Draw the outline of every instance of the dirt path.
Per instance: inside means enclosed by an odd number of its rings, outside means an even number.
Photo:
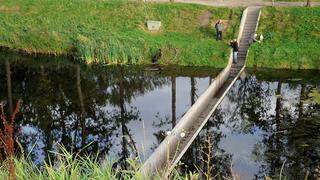
[[[211,6],[219,6],[238,7],[257,6],[272,6],[272,4],[271,0],[270,1],[264,0],[174,0],[174,2],[184,3],[199,4]],[[274,6],[285,7],[304,6],[306,5],[306,1],[304,2],[274,2]],[[168,2],[171,0],[147,0],[145,1],[154,2]],[[311,2],[311,6],[320,6],[320,2]]]

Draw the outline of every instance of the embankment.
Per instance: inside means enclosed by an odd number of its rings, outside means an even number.
[[[247,60],[247,67],[254,67],[275,68],[284,69],[320,69],[320,17],[320,7],[300,7],[298,8],[263,8],[257,33],[258,35],[263,34],[264,38],[263,43],[256,43],[251,46],[249,52],[249,56]]]
[[[152,3],[116,1],[60,0],[42,1],[38,0],[1,0],[0,11],[0,46],[32,54],[69,55],[90,62],[100,62],[110,64],[123,64],[127,63],[138,64],[149,64],[153,55],[162,48],[162,56],[159,63],[164,64],[189,65],[204,65],[218,67],[224,67],[227,62],[229,51],[228,42],[237,33],[242,9],[238,8],[229,9],[187,4],[165,3],[160,4]],[[213,23],[220,18],[224,20],[226,28],[224,34],[225,41],[216,42],[214,38],[215,34]],[[159,32],[149,32],[145,24],[147,20],[157,20],[163,22]]]

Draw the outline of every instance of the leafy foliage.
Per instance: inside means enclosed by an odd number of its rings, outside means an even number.
[[[320,91],[319,91],[316,89],[312,89],[310,93],[308,95],[309,99],[306,100],[307,103],[320,104]]]

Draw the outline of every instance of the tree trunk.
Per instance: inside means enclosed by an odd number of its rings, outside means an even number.
[[[84,100],[81,88],[81,81],[80,70],[80,66],[78,63],[76,66],[77,73],[76,71],[77,79],[77,88],[80,104],[80,120],[82,136],[81,139],[82,139],[81,144],[82,148],[83,147],[85,146],[86,136],[85,118],[86,115],[85,114]]]
[[[280,121],[281,105],[281,89],[282,85],[279,81],[278,83],[277,90],[276,94],[280,96],[277,97],[276,103],[275,114],[276,112],[275,118],[275,120],[277,131],[279,127],[278,128]]]
[[[172,128],[174,128],[176,124],[176,77],[171,76],[173,77],[171,77],[172,87]]]
[[[194,77],[191,77],[191,92],[190,90],[191,94],[191,107],[195,102],[195,92],[196,90],[195,85],[195,81]]]
[[[276,100],[275,115],[275,128],[274,132],[275,132],[273,136],[274,139],[273,144],[273,152],[280,152],[281,150],[280,135],[281,134],[276,132],[279,131],[279,127],[281,122],[280,123],[281,108],[282,110],[281,99],[282,99],[281,94],[281,90],[282,86],[281,82],[278,82],[277,90],[276,94],[278,95]],[[276,169],[282,164],[281,161],[280,157],[276,157],[272,162],[272,172],[277,174]]]
[[[10,64],[8,60],[5,61],[6,71],[7,87],[8,96],[9,112],[11,114],[13,110],[12,93],[11,77]]]
[[[209,85],[211,85],[213,77],[212,79],[211,75],[209,78]]]
[[[192,148],[192,152],[194,160],[194,163],[198,164],[198,157],[199,157],[201,152],[200,152],[199,148],[200,144],[200,136],[197,136],[194,141],[193,145],[195,146],[193,147]],[[191,84],[190,94],[191,98],[191,106],[195,103],[196,87],[196,82],[194,78],[195,77],[192,77],[190,78]]]
[[[301,87],[300,93],[299,108],[298,116],[298,120],[302,120],[300,119],[303,118],[303,101],[305,97],[304,96],[305,88],[305,84],[302,84]]]
[[[120,78],[118,82],[119,92],[119,99],[120,115],[120,119],[122,134],[122,167],[126,169],[128,165],[126,161],[126,160],[128,157],[128,150],[126,136],[127,134],[125,124],[125,114],[126,112],[124,99],[124,95],[123,78],[122,80],[123,74],[121,69],[120,71]]]

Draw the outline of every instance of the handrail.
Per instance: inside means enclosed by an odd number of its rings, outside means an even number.
[[[238,37],[237,36],[237,40],[239,43],[242,36],[243,31],[246,17],[247,17],[247,13],[248,9],[247,7],[243,12],[241,19],[239,30]]]
[[[229,76],[232,65],[232,52],[230,49],[230,53],[227,66],[223,69],[211,84],[208,88],[197,100],[185,114],[171,132],[171,134],[167,136],[153,153],[146,161],[140,170],[145,174],[150,174],[158,171],[157,167],[163,164],[168,158],[165,159],[161,157],[168,157],[170,154],[170,152],[175,152],[177,146],[181,140],[180,133],[188,131],[192,127],[193,123],[191,122],[195,121],[207,107],[207,106],[218,91],[227,80]],[[238,42],[242,34],[245,22],[247,15],[247,7],[243,12],[239,29],[238,38]],[[170,171],[175,166],[182,155],[179,155],[175,161],[167,164],[170,167],[165,167]],[[196,136],[198,134],[198,130],[194,135]]]
[[[262,12],[260,9],[259,13],[256,25],[255,30],[256,31],[257,31],[260,19],[261,15],[261,11]]]

